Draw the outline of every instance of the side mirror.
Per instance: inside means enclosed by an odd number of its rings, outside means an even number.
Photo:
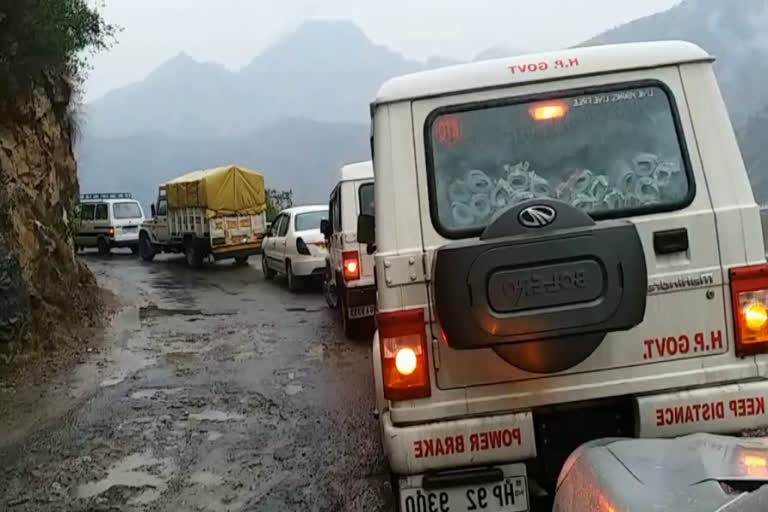
[[[328,220],[329,219],[322,219],[320,223],[320,230],[321,232],[326,238],[330,236],[330,224]]]
[[[152,203],[151,206],[151,213],[152,217],[155,217],[156,215],[156,207],[154,203]]]
[[[375,218],[373,215],[365,214],[358,215],[357,226],[357,239],[358,243],[367,245],[367,251],[369,255],[375,252]]]

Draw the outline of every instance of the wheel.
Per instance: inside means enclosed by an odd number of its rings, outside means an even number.
[[[235,257],[235,263],[239,265],[242,265],[247,264],[249,257],[247,256],[239,256]]]
[[[140,235],[140,239],[138,248],[140,256],[143,260],[149,262],[153,260],[155,256],[155,250],[150,240],[148,235],[143,231]]]
[[[270,280],[274,279],[276,272],[268,267],[267,259],[266,255],[262,255],[262,269],[265,279]]]
[[[201,252],[193,240],[186,243],[185,250],[185,254],[187,265],[191,268],[198,268],[202,266],[203,262],[203,257]]]
[[[327,304],[329,308],[334,309],[338,308],[338,297],[336,287],[330,267],[327,263],[325,271],[323,285],[323,293]]]
[[[300,278],[294,275],[290,261],[286,262],[286,271],[288,284],[288,288],[291,292],[295,292],[299,290],[301,286]]]
[[[109,255],[111,252],[109,245],[106,240],[106,239],[102,237],[98,239],[97,246],[99,255],[106,256],[104,255]]]
[[[134,256],[139,254],[139,248],[138,243],[137,245],[133,245],[130,247],[131,251]]]

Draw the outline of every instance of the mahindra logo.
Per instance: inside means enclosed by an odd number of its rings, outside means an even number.
[[[530,228],[537,228],[544,227],[550,224],[555,220],[557,214],[553,207],[543,205],[534,205],[521,210],[518,215],[518,219],[521,225]]]

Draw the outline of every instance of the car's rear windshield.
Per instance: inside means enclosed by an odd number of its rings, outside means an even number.
[[[320,229],[321,220],[328,219],[328,213],[326,209],[322,211],[319,211],[297,214],[295,218],[295,231],[303,231],[316,229]]]
[[[367,183],[360,185],[359,189],[360,213],[366,215],[374,215],[374,183]]]
[[[666,89],[654,83],[638,87],[583,92],[551,99],[520,102],[513,100],[463,106],[435,112],[428,118],[427,152],[429,167],[433,220],[439,232],[449,236],[471,236],[479,233],[497,213],[524,201],[536,198],[554,198],[589,212],[593,217],[629,215],[681,207],[688,201],[693,190],[670,96]]]
[[[134,219],[142,217],[142,213],[137,202],[117,202],[113,204],[113,215],[115,219]]]

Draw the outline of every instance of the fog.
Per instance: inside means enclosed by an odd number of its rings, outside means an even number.
[[[85,100],[95,99],[110,90],[142,79],[162,62],[184,50],[197,60],[218,62],[233,70],[241,68],[267,46],[296,29],[304,21],[317,18],[349,19],[356,23],[375,43],[387,46],[413,59],[423,60],[431,56],[468,59],[491,47],[503,47],[512,52],[555,48],[575,44],[605,29],[670,7],[680,2],[673,0],[646,0],[642,2],[616,2],[612,0],[539,0],[535,1],[507,0],[480,0],[470,3],[463,0],[394,0],[387,2],[363,2],[352,0],[294,0],[287,2],[271,0],[168,0],[108,0],[98,2],[107,20],[122,27],[116,47],[93,58],[93,68],[85,88]]]

